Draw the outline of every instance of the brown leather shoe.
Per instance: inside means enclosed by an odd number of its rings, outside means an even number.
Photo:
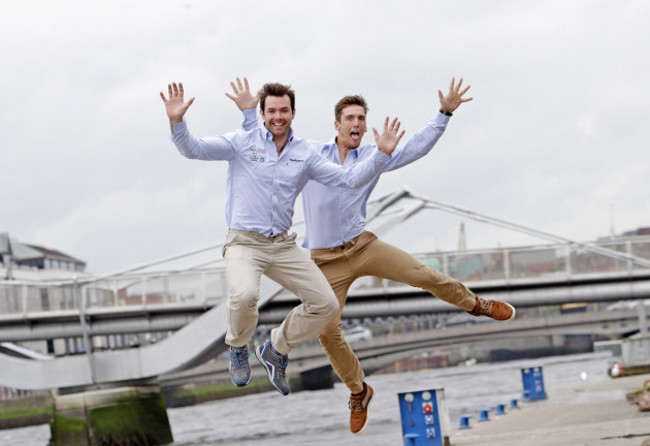
[[[350,426],[351,432],[355,435],[360,435],[367,423],[368,407],[373,397],[374,393],[373,388],[364,382],[363,385],[363,391],[361,395],[356,396],[352,395],[350,396],[349,407],[351,411],[350,420]]]
[[[476,305],[474,309],[468,313],[475,316],[486,316],[499,321],[507,321],[512,319],[515,317],[516,311],[512,305],[504,302],[494,300],[486,299],[476,296]]]

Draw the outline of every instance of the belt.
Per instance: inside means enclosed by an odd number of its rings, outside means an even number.
[[[269,241],[278,242],[286,240],[291,237],[287,231],[271,236],[266,236],[258,232],[250,231],[235,229],[230,228],[229,230],[238,233],[245,234],[249,237],[253,238],[259,241]]]
[[[330,249],[335,250],[345,250],[349,249],[353,247],[358,243],[359,239],[362,236],[358,236],[341,245],[340,245]]]

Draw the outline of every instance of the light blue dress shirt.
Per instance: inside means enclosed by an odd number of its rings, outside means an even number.
[[[287,231],[291,227],[295,200],[309,179],[337,188],[352,188],[359,187],[372,180],[391,157],[376,148],[368,151],[366,158],[368,162],[358,164],[350,168],[345,168],[323,158],[312,144],[294,136],[291,129],[288,142],[279,157],[270,132],[263,125],[247,132],[240,130],[221,136],[198,138],[189,132],[186,121],[175,124],[171,139],[181,154],[187,158],[203,160],[224,160],[229,162],[227,186],[226,220],[230,228],[260,233],[268,237]]]
[[[364,231],[367,201],[378,181],[381,174],[404,166],[426,155],[433,147],[445,130],[450,118],[440,112],[423,128],[418,131],[402,146],[397,147],[388,162],[377,172],[372,180],[358,189],[344,189],[334,186],[320,184],[312,181],[308,182],[303,191],[303,203],[306,227],[306,232],[303,247],[310,249],[330,248],[341,245],[360,235]],[[378,151],[376,145],[363,145],[347,154],[343,166],[347,167],[356,165]],[[317,145],[319,153],[328,160],[340,165],[340,155],[334,139],[327,143],[310,142]],[[243,128],[250,128],[258,126],[255,110],[244,110]]]

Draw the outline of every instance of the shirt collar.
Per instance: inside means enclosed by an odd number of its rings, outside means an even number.
[[[338,151],[339,149],[337,143],[336,145],[337,137],[338,136],[334,136],[327,144],[327,147],[332,151],[336,151],[337,155],[337,159],[338,157]],[[359,155],[359,150],[361,147],[361,146],[357,147],[359,148],[349,151],[345,158],[352,156],[354,160],[358,159]]]

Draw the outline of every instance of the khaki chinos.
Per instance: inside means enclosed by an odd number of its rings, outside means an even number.
[[[374,276],[406,284],[423,289],[443,300],[467,311],[472,311],[476,303],[475,294],[460,282],[425,265],[409,254],[402,250],[379,240],[373,233],[365,231],[361,235],[338,247],[311,250],[311,257],[324,274],[338,299],[340,306],[338,313],[319,331],[319,339],[335,372],[352,392],[358,391],[364,380],[364,373],[357,357],[343,337],[341,327],[341,318],[349,287],[358,278],[364,276]]]
[[[223,248],[223,254],[227,264],[226,271],[230,292],[226,303],[228,311],[228,328],[225,343],[231,346],[241,347],[247,344],[252,337],[258,322],[258,303],[261,274],[265,275],[296,295],[303,302],[291,311],[280,326],[271,331],[271,343],[276,350],[282,354],[288,354],[291,349],[313,337],[339,310],[339,303],[325,277],[305,252],[295,244],[296,233],[289,235],[285,232],[270,238],[255,232],[230,229]]]

